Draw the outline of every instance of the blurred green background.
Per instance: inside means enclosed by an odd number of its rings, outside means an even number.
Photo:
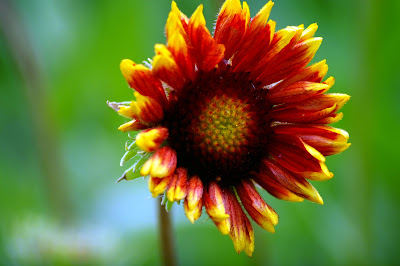
[[[156,200],[152,198],[143,179],[114,184],[124,169],[118,166],[128,136],[116,129],[124,120],[105,105],[107,100],[123,101],[131,99],[132,94],[119,70],[119,62],[125,57],[140,62],[154,55],[153,44],[165,42],[164,27],[170,7],[170,0],[129,1],[61,0],[0,0],[0,265],[149,265],[160,264],[157,229]],[[335,176],[331,181],[313,182],[326,203],[322,206],[307,202],[295,203],[279,201],[263,192],[264,197],[279,214],[280,220],[274,235],[255,227],[255,250],[253,258],[236,254],[229,237],[221,235],[205,214],[194,226],[185,217],[181,206],[174,206],[172,213],[180,265],[313,265],[362,264],[383,265],[398,264],[400,183],[399,143],[400,125],[399,51],[400,31],[400,1],[356,0],[276,0],[271,16],[277,23],[277,29],[290,25],[318,23],[320,27],[316,35],[323,37],[324,41],[313,62],[326,59],[330,68],[328,73],[337,79],[332,91],[350,94],[352,98],[343,109],[345,116],[336,126],[348,130],[352,147],[342,154],[328,158],[328,166]],[[204,3],[207,25],[211,30],[222,0],[177,0],[178,6],[189,16],[200,3]],[[253,17],[266,1],[248,0]]]

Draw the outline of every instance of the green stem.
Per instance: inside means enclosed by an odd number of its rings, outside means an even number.
[[[162,260],[163,265],[168,266],[172,266],[176,265],[176,260],[174,244],[173,237],[172,226],[170,214],[165,210],[165,206],[161,204],[162,198],[159,203],[157,203],[158,207],[159,219],[160,241],[160,245]]]

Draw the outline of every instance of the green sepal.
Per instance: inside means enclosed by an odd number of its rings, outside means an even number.
[[[136,156],[137,155],[138,155],[139,148],[137,146],[132,149],[131,147],[133,143],[128,147],[128,149],[123,156],[120,161],[120,166],[123,166],[124,162],[125,163]]]
[[[117,180],[117,183],[124,179],[126,180],[130,180],[135,179],[141,176],[140,171],[140,169],[150,156],[151,154],[145,152],[141,152],[139,151],[136,155],[131,158],[136,158],[136,161],[130,168],[126,170],[122,176]]]
[[[174,201],[169,201],[166,195],[167,194],[164,194],[161,204],[166,206],[165,207],[165,208],[168,213],[171,210],[174,203]],[[176,202],[179,204],[180,202],[181,201]]]

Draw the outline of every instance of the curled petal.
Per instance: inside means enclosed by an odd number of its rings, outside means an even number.
[[[226,201],[224,197],[224,192],[216,182],[209,182],[208,187],[204,190],[203,201],[207,212],[210,217],[214,222],[221,233],[225,235],[229,233],[231,225],[230,223],[229,216],[226,209],[227,208]]]
[[[166,139],[168,136],[168,129],[163,127],[160,127],[156,128],[145,130],[139,133],[136,137],[136,145],[142,150],[148,152],[152,152],[157,150]]]
[[[171,179],[171,176],[168,176],[164,178],[155,178],[150,176],[148,183],[149,190],[154,198],[163,193],[167,187]]]
[[[176,90],[181,89],[186,82],[182,73],[178,65],[174,59],[171,53],[165,45],[157,44],[155,47],[156,55],[153,59],[153,68],[152,70],[154,75],[165,82],[169,85]]]
[[[247,211],[250,216],[264,229],[272,233],[276,232],[273,226],[278,224],[278,216],[274,210],[267,204],[265,202],[259,194],[253,184],[251,180],[243,180],[235,187],[238,195],[243,205]]]
[[[254,181],[260,185],[263,188],[270,194],[275,197],[279,199],[284,200],[295,202],[299,202],[303,201],[303,198],[298,196],[289,190],[277,181],[267,175],[259,173],[254,173],[253,176]]]
[[[323,180],[331,179],[334,175],[327,168],[325,164],[325,157],[314,148],[304,142],[296,136],[284,135],[278,135],[274,137],[273,145],[272,143],[269,148],[270,153],[280,165],[293,172],[299,174],[308,179]]]
[[[184,203],[184,208],[185,214],[188,219],[191,223],[193,223],[198,219],[199,219],[202,213],[202,209],[203,205],[202,201],[199,201],[195,207],[191,209],[191,208],[188,207],[188,201],[185,200]]]
[[[292,103],[302,101],[310,98],[316,95],[322,94],[328,90],[329,90],[330,86],[326,84],[322,83],[317,83],[305,81],[301,81],[293,84],[285,88],[278,90],[274,88],[270,89],[267,95],[267,98],[270,103],[275,104],[288,103]]]
[[[127,81],[130,87],[136,90],[142,95],[150,97],[156,100],[161,106],[165,106],[167,102],[166,95],[161,83],[158,79],[154,77],[150,69],[141,64],[136,64],[132,61],[128,59],[122,60],[120,65],[121,71],[123,75]]]
[[[254,232],[250,222],[246,215],[243,211],[234,193],[231,189],[226,189],[225,194],[227,204],[228,208],[227,209],[231,226],[230,230],[229,235],[233,243],[235,250],[239,253],[244,250],[247,255],[251,257],[254,250]]]
[[[347,132],[341,129],[326,126],[308,125],[281,125],[273,128],[274,134],[286,134],[296,136],[309,145],[315,148],[325,156],[337,154],[347,149],[350,145],[350,143],[347,143],[349,136]]]
[[[262,173],[277,181],[289,190],[299,196],[311,201],[319,204],[323,204],[323,201],[317,190],[309,183],[303,178],[299,176],[295,176],[286,171],[275,162],[271,159],[268,158],[263,160],[263,164]]]
[[[169,176],[173,174],[176,168],[177,162],[176,151],[169,147],[163,147],[156,151],[145,163],[142,168],[140,172],[142,176],[150,175],[152,177],[163,178]]]
[[[193,47],[193,52],[195,56],[197,68],[206,72],[212,70],[224,57],[225,46],[221,44],[217,44],[205,25],[205,21],[203,13],[203,7],[204,6],[200,5],[193,14],[190,19],[188,27],[188,33],[190,41]]]
[[[124,132],[131,131],[136,131],[148,128],[148,125],[144,124],[137,120],[134,119],[130,121],[125,123],[120,126],[119,126],[118,130],[120,130]]]
[[[273,108],[270,113],[271,117],[277,121],[293,123],[306,123],[321,124],[324,118],[330,116],[337,111],[349,100],[350,96],[343,94],[324,94],[299,102],[293,103],[280,105]]]
[[[167,195],[168,200],[172,202],[181,200],[185,198],[187,193],[187,170],[181,167],[178,167],[172,177],[167,189],[166,195]]]
[[[202,199],[203,193],[203,186],[202,182],[198,176],[193,176],[189,179],[187,189],[187,195],[185,199],[184,206],[185,213],[187,217],[193,224],[195,220],[197,220],[201,215],[201,214],[203,203]]]
[[[136,96],[136,101],[132,101],[130,107],[133,116],[138,118],[142,121],[148,123],[156,123],[162,120],[164,116],[164,112],[162,108],[159,103],[155,100],[153,98],[144,96],[137,92],[134,92],[135,98]]]
[[[243,10],[239,0],[227,0],[223,5],[218,16],[215,29],[214,38],[216,42],[224,45],[226,49],[225,52],[225,59],[229,59],[237,50],[238,46],[244,35],[248,26],[250,18],[250,13],[249,8],[246,2],[243,3]]]

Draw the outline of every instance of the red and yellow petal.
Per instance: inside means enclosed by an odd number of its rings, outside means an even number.
[[[299,202],[303,201],[303,198],[298,196],[285,187],[280,183],[274,179],[271,178],[267,175],[259,173],[253,173],[253,177],[254,181],[264,189],[270,194],[275,197],[279,199],[294,202]]]
[[[142,123],[138,120],[133,119],[133,120],[130,121],[125,123],[120,126],[119,126],[118,130],[120,130],[124,132],[131,131],[136,131],[148,128],[149,126],[145,124]]]
[[[151,70],[141,64],[136,64],[132,61],[128,59],[123,59],[120,65],[121,71],[128,83],[131,88],[139,92],[141,95],[150,97],[156,100],[161,106],[165,106],[167,102],[166,95],[161,83],[158,79],[154,77]]]
[[[322,38],[313,38],[297,44],[289,51],[281,52],[282,54],[278,55],[275,60],[271,60],[268,64],[264,65],[265,68],[258,78],[262,85],[266,85],[274,83],[288,77],[294,73],[296,73],[310,62],[319,48],[322,42]]]
[[[347,132],[341,129],[331,127],[327,126],[309,125],[280,125],[273,128],[274,134],[286,134],[296,136],[309,145],[313,147],[319,151],[322,155],[327,156],[337,154],[342,152],[347,149],[351,145],[348,142],[349,136]]]
[[[187,172],[186,168],[178,167],[172,177],[167,189],[166,195],[169,201],[174,202],[172,201],[177,201],[181,200],[185,198],[187,194]]]
[[[188,219],[193,223],[201,216],[201,214],[203,203],[202,197],[203,195],[203,184],[201,180],[198,176],[193,176],[188,180],[187,191],[187,195],[185,199],[184,206],[185,213]]]
[[[142,150],[147,152],[151,152],[156,151],[167,138],[168,136],[168,129],[163,127],[159,127],[157,128],[149,129],[141,131],[136,137],[136,145]]]
[[[157,44],[155,47],[156,54],[152,61],[153,69],[152,69],[154,76],[155,76],[169,85],[174,89],[178,90],[182,88],[186,82],[185,78],[182,73],[178,65],[174,59],[172,54],[165,45]]]
[[[233,243],[235,250],[239,253],[244,250],[247,255],[251,257],[254,250],[254,232],[251,224],[245,213],[243,211],[233,191],[229,187],[225,191],[225,196],[227,204],[227,211],[229,215],[230,226],[230,230],[229,235]]]
[[[286,188],[291,191],[295,194],[303,198],[319,204],[323,204],[323,201],[317,190],[308,182],[300,176],[294,175],[289,172],[279,165],[279,163],[269,158],[263,159],[263,166],[261,172],[266,175],[270,178],[274,179],[284,186]]]
[[[309,25],[303,32],[299,41],[300,42],[302,42],[312,38],[317,30],[318,29],[318,25],[316,23],[312,23],[314,24]]]
[[[207,212],[210,217],[214,222],[221,233],[225,235],[230,232],[231,223],[230,225],[229,215],[227,212],[227,203],[225,197],[225,192],[221,188],[216,182],[210,182],[207,187],[204,191],[203,198],[203,202]]]
[[[181,22],[184,29],[187,31],[188,24],[189,20],[187,16],[179,10],[175,1],[172,1],[171,8],[171,12],[175,13]]]
[[[254,65],[255,60],[257,61],[264,56],[267,52],[272,39],[274,35],[276,23],[271,20],[267,23],[269,16],[270,12],[274,3],[270,0],[257,14],[251,21],[250,27],[246,31],[245,35],[242,40],[239,44],[237,53],[233,56],[232,64],[234,71],[240,72],[249,71]]]
[[[319,180],[326,180],[330,179],[334,176],[327,168],[325,164],[325,157],[314,148],[304,142],[296,136],[284,135],[277,135],[273,137],[273,142],[269,147],[270,155],[281,165],[287,169],[308,179]]]
[[[302,81],[306,81],[320,83],[325,76],[328,70],[328,65],[326,64],[326,60],[322,60],[322,61],[316,63],[308,67],[304,68],[296,73],[293,73],[292,75],[281,82],[278,83],[273,86],[272,89],[277,90],[281,90],[293,84],[294,83]],[[333,83],[329,82],[331,83],[325,83],[331,87],[333,86]]]
[[[294,46],[300,37],[303,30],[303,27],[297,27],[291,26],[293,27],[287,27],[278,31],[274,34],[270,44],[264,56],[260,57],[256,62],[258,63],[252,68],[251,73],[253,79],[256,80],[260,75],[264,73],[267,69],[266,67],[273,65],[276,61],[280,59],[280,54],[285,54],[285,51],[290,50],[290,48]]]
[[[164,113],[163,109],[159,103],[157,101],[150,97],[144,96],[139,93],[135,91],[134,94],[136,98],[136,101],[132,101],[130,107],[132,114],[133,117],[137,117],[138,118],[142,121],[151,124],[160,122],[163,118],[164,117]]]
[[[186,80],[194,80],[195,76],[195,60],[192,55],[190,51],[189,45],[185,39],[184,35],[179,32],[175,32],[168,40],[168,48],[171,52],[175,58],[175,62],[179,65],[180,69]]]
[[[167,187],[171,179],[171,176],[168,176],[163,178],[159,178],[151,177],[150,175],[148,183],[149,190],[154,198],[155,197],[156,197],[163,193]]]
[[[323,119],[330,116],[337,111],[349,100],[350,96],[343,94],[323,94],[300,102],[285,104],[273,107],[270,113],[271,118],[277,121],[283,122],[296,123],[302,123],[323,124]]]
[[[322,83],[317,83],[305,81],[300,81],[279,90],[274,88],[270,89],[267,95],[267,100],[272,104],[293,103],[301,101],[306,100],[314,96],[322,94],[329,90],[330,86],[326,84]]]
[[[140,171],[141,175],[144,176],[150,175],[151,177],[162,178],[172,175],[175,171],[177,163],[177,158],[175,150],[169,147],[163,147],[158,150],[145,162]]]
[[[246,2],[243,3],[243,10],[241,6],[240,0],[227,0],[223,5],[218,16],[215,29],[214,38],[216,42],[225,45],[225,59],[228,59],[236,52],[239,45],[246,32],[250,19],[250,13],[249,8]]]
[[[239,184],[235,186],[237,193],[240,198],[241,202],[247,211],[250,216],[264,229],[272,233],[276,232],[273,226],[278,224],[278,216],[274,210],[267,204],[265,202],[259,194],[253,184],[251,180],[242,180]]]
[[[191,17],[189,21],[188,28],[188,33],[191,44],[193,48],[193,53],[196,60],[196,65],[198,69],[206,72],[211,70],[224,58],[224,54],[225,48],[223,44],[217,44],[204,24],[206,24],[203,13],[203,7],[201,4],[196,10]]]

